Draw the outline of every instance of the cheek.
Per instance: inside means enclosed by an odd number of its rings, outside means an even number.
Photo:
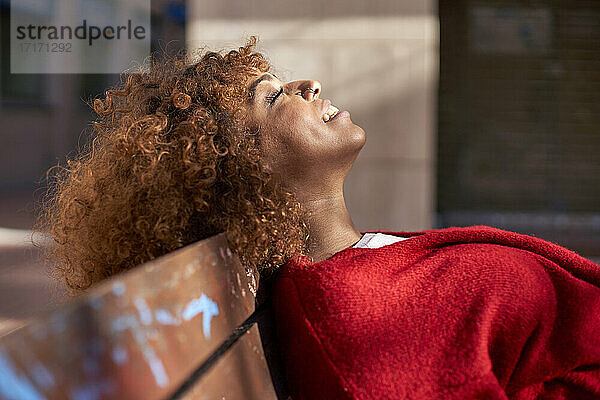
[[[268,164],[273,166],[279,165],[284,168],[290,165],[298,164],[299,161],[310,156],[312,146],[306,135],[299,129],[303,126],[295,126],[288,123],[275,125],[274,128],[264,130],[264,132],[261,149],[263,157]]]
[[[284,123],[280,138],[282,146],[287,153],[289,158],[296,164],[313,163],[323,157],[332,147],[331,137],[328,137],[327,133],[322,124],[316,123],[314,118],[310,118],[305,115],[298,116],[291,121]]]
[[[304,152],[310,148],[310,144],[315,133],[314,121],[311,121],[307,114],[295,111],[285,110],[287,112],[282,112],[270,118],[264,126],[266,133],[266,139],[270,144],[270,146],[286,152]]]
[[[316,169],[322,172],[330,163],[332,168],[345,167],[352,162],[364,144],[364,132],[357,126],[351,123],[340,125],[327,125],[316,119],[314,114],[305,111],[295,113],[289,112],[274,116],[264,123],[261,130],[261,150],[265,164],[271,171],[285,175],[305,175]]]

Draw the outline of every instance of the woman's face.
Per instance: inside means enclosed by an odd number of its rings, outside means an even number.
[[[336,115],[328,119],[337,109],[332,107],[330,100],[320,98],[321,85],[318,81],[310,80],[295,81],[284,83],[270,73],[252,75],[247,83],[250,93],[248,108],[251,125],[259,130],[262,158],[268,169],[281,176],[286,184],[300,188],[339,180],[343,181],[358,153],[365,143],[365,131],[353,123],[348,112],[341,109]]]

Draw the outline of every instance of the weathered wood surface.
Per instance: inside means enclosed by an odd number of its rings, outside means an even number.
[[[223,341],[237,327],[254,311],[258,279],[256,271],[244,268],[227,247],[222,234],[176,251],[104,282],[85,295],[15,331],[0,338],[0,399],[163,399],[173,392]],[[253,326],[231,349],[188,393],[185,398],[202,399],[276,399],[257,327]]]

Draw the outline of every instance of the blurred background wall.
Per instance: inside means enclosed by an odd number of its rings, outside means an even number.
[[[441,27],[437,183],[437,226],[485,224],[535,235],[558,243],[600,261],[600,62],[600,2],[575,0],[503,1],[500,7],[493,1],[443,0],[438,3]]]
[[[346,181],[345,191],[352,216],[359,229],[416,230],[457,225],[487,224],[547,238],[600,262],[600,136],[597,132],[600,108],[600,2],[540,0],[536,2],[451,1],[353,0],[328,2],[247,0],[218,1],[152,0],[152,48],[191,49],[206,45],[212,50],[236,48],[252,33],[260,37],[259,47],[273,63],[275,72],[282,80],[317,79],[323,84],[322,96],[352,113],[352,120],[367,131],[367,143]],[[32,315],[62,301],[61,285],[48,279],[34,249],[26,245],[24,238],[33,223],[34,203],[44,185],[44,171],[72,154],[89,139],[88,124],[93,116],[85,101],[101,95],[106,87],[118,81],[118,75],[10,75],[8,53],[9,1],[0,0],[0,133],[0,335]]]

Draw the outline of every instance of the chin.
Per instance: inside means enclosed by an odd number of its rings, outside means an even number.
[[[366,134],[365,132],[360,126],[353,124],[353,129],[351,129],[350,133],[350,137],[349,139],[353,146],[352,147],[356,148],[356,152],[358,153],[364,146],[366,142]]]
[[[346,174],[350,170],[359,153],[365,144],[366,140],[366,135],[364,130],[358,126],[353,124],[352,129],[347,130],[346,142],[343,150],[341,154],[345,154],[340,158],[345,160]]]

